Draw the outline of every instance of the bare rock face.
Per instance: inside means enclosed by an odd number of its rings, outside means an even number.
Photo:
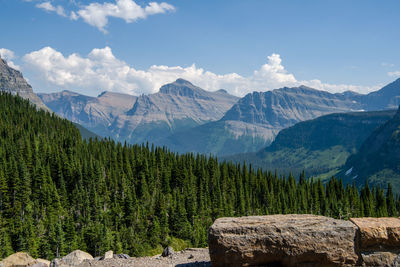
[[[387,248],[400,248],[400,220],[397,218],[351,218],[350,220],[359,228],[360,232],[360,248],[363,250],[375,248],[380,249],[384,247]]]
[[[51,262],[50,266],[53,267],[73,267],[78,266],[86,260],[93,260],[93,257],[88,253],[80,250],[76,250],[60,259],[55,259]]]
[[[17,94],[23,98],[29,99],[31,103],[36,104],[36,106],[40,108],[45,110],[50,111],[47,107],[38,96],[34,93],[32,88],[23,77],[20,71],[16,70],[12,68],[7,65],[6,61],[0,58],[0,91],[5,91],[13,94]]]
[[[18,252],[16,253],[11,255],[6,258],[2,261],[0,262],[0,266],[3,267],[16,267],[27,266],[31,266],[37,263],[37,261],[30,256],[30,255],[24,252]]]
[[[212,266],[245,266],[275,264],[286,266],[349,266],[358,264],[359,257],[356,250],[355,243],[358,228],[351,222],[313,215],[272,215],[270,216],[257,216],[234,218],[221,218],[216,220],[209,231],[209,249]]]

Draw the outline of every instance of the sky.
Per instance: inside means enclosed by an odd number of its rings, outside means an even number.
[[[94,96],[104,91],[113,91],[137,95],[157,92],[162,85],[178,78],[184,78],[207,90],[225,89],[232,94],[242,96],[253,91],[265,91],[288,86],[304,85],[331,92],[341,92],[349,90],[365,93],[376,90],[400,77],[400,1],[396,0],[301,0],[165,0],[161,1],[129,0],[0,0],[0,56],[6,59],[9,65],[22,71],[36,92],[53,92],[68,90]]]

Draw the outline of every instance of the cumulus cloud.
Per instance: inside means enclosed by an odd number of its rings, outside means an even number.
[[[14,52],[8,49],[4,48],[0,48],[0,54],[1,58],[2,58],[6,60],[10,60],[14,58],[15,58],[15,56]]]
[[[113,17],[123,19],[126,23],[130,23],[134,22],[139,19],[144,19],[148,16],[162,13],[166,13],[168,11],[173,11],[175,10],[174,6],[164,2],[160,3],[152,2],[147,5],[148,6],[143,7],[139,5],[133,0],[118,0],[114,3],[106,2],[102,4],[98,3],[92,3],[88,5],[83,7],[75,13],[71,13],[71,18],[76,19],[78,15],[87,23],[98,28],[98,29],[106,33],[105,27],[108,23],[108,18]]]
[[[46,47],[40,50],[29,53],[23,57],[25,67],[33,72],[39,78],[55,88],[69,89],[94,96],[102,91],[110,91],[126,93],[137,95],[157,92],[161,86],[180,78],[186,79],[207,90],[225,89],[232,94],[241,96],[254,91],[265,91],[286,86],[297,86],[303,84],[317,89],[321,89],[332,92],[339,92],[350,90],[361,92],[367,92],[378,89],[375,87],[364,87],[360,86],[327,84],[318,80],[298,81],[293,74],[289,73],[282,64],[282,60],[279,54],[272,54],[267,58],[267,62],[249,76],[245,77],[236,73],[216,74],[198,67],[194,64],[186,67],[178,66],[172,66],[154,65],[146,70],[138,70],[114,56],[110,47],[99,49],[94,49],[85,57],[75,54],[66,56],[50,47]]]
[[[91,3],[88,5],[79,5],[74,2],[76,1],[69,0],[73,3],[78,6],[78,9],[70,11],[68,16],[63,6],[59,5],[55,6],[50,1],[46,1],[36,4],[36,7],[44,10],[48,12],[54,12],[59,15],[75,21],[81,18],[90,25],[96,27],[103,32],[108,33],[105,28],[108,24],[110,16],[111,17],[122,19],[127,23],[131,23],[140,19],[144,19],[151,15],[162,14],[171,11],[175,11],[175,7],[172,5],[165,2],[160,3],[152,2],[145,6],[140,6],[133,0],[116,0],[113,3],[109,2],[100,3],[96,2]],[[25,0],[24,1],[30,2],[34,0]]]
[[[400,77],[400,71],[395,71],[391,72],[388,72],[388,75],[391,77]]]
[[[67,16],[65,12],[64,9],[61,5],[55,6],[53,6],[51,2],[47,1],[36,5],[37,8],[43,9],[48,12],[54,12],[59,15],[64,17],[68,17]]]
[[[15,56],[14,52],[8,49],[4,48],[0,48],[0,57],[5,60],[6,60],[8,65],[12,68],[19,70],[21,68],[12,61],[15,57]]]

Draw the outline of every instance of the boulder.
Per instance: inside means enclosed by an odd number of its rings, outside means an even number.
[[[50,267],[75,267],[82,263],[83,261],[88,260],[93,260],[93,257],[88,253],[80,250],[76,250],[60,259],[55,259],[51,262]]]
[[[256,216],[233,218],[221,218],[216,220],[209,230],[209,249],[212,266],[245,266],[273,264],[287,266],[351,266],[359,263],[359,258],[354,244],[357,234],[357,228],[352,222],[334,219],[322,216],[308,215],[271,215],[269,216]]]
[[[34,259],[28,254],[24,252],[16,252],[18,253],[13,254],[2,260],[1,265],[1,267],[22,267],[29,266],[33,265],[37,263],[35,259]]]
[[[105,254],[103,259],[112,259],[114,254],[113,255],[113,251],[111,249],[109,252],[108,250]]]
[[[41,258],[37,259],[36,258],[36,263],[33,265],[29,267],[49,267],[50,265],[50,261],[43,259],[39,259]]]
[[[174,251],[172,247],[169,246],[167,247],[163,250],[162,255],[164,257],[172,256],[174,253]]]
[[[383,248],[400,248],[400,219],[396,218],[374,218],[366,217],[364,218],[351,218],[350,220],[359,228],[360,234],[360,249],[364,250],[368,250],[372,248],[382,249]]]

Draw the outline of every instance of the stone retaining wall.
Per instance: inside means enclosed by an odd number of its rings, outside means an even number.
[[[349,221],[335,219],[322,216],[310,215],[271,215],[269,216],[256,216],[233,218],[221,218],[216,220],[209,231],[209,249],[212,266],[299,266],[400,266],[400,218],[353,218]]]

